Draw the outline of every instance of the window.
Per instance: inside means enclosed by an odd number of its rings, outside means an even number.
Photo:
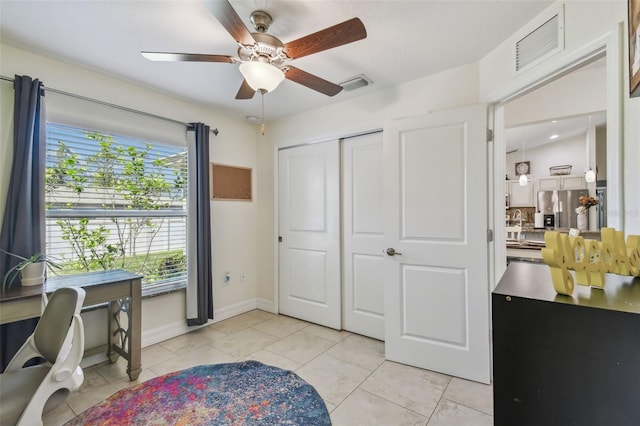
[[[143,295],[185,286],[187,277],[186,252],[186,224],[187,160],[186,149],[49,123],[47,123],[47,138],[45,188],[46,206],[46,253],[53,256],[64,266],[58,274],[68,274],[111,269],[123,269],[143,275]]]

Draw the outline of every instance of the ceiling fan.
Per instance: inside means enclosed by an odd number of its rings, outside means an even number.
[[[239,63],[244,79],[235,99],[252,99],[256,91],[265,93],[275,89],[282,80],[287,79],[329,96],[334,96],[342,90],[341,86],[290,65],[289,61],[366,38],[366,29],[359,18],[354,18],[284,44],[276,37],[266,33],[273,20],[269,14],[260,10],[252,12],[250,20],[257,32],[250,33],[229,2],[225,0],[204,2],[211,12],[238,43],[238,57],[225,55],[157,52],[140,52],[144,57],[153,61],[181,61]]]

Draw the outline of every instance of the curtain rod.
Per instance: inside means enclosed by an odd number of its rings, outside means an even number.
[[[91,98],[44,86],[45,91],[47,91],[58,94],[82,100],[117,109],[149,117],[182,125],[189,129],[190,124],[177,120],[154,114],[134,109],[111,103],[106,102]],[[0,80],[4,80],[13,83],[16,79],[4,76],[0,76]],[[210,132],[217,136],[219,132],[217,128],[210,129]]]

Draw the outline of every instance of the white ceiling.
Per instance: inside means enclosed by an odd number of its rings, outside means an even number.
[[[574,103],[569,113],[559,117],[555,116],[543,121],[530,121],[509,126],[505,129],[506,149],[507,153],[522,151],[523,145],[525,150],[533,149],[549,144],[557,143],[579,136],[583,136],[586,144],[586,135],[590,127],[598,127],[606,124],[606,110],[585,112],[582,106]],[[573,71],[526,94],[517,100],[520,110],[525,109],[534,110],[546,107],[539,104],[539,99],[544,98],[546,102],[556,102],[558,97],[549,97],[549,90],[558,93],[570,93],[577,85],[575,78],[585,78],[577,76],[582,72],[597,69],[604,70],[607,61],[602,57]],[[588,81],[591,86],[603,86],[607,83],[603,79],[606,74],[603,70],[602,73],[590,74]],[[505,115],[511,106],[507,104],[505,108]],[[551,135],[557,135],[552,140]]]
[[[479,60],[553,2],[540,0],[462,1],[373,0],[369,1],[315,0],[284,1],[272,0],[231,0],[231,4],[250,30],[249,15],[260,8],[272,15],[274,22],[269,31],[285,43],[357,16],[366,26],[368,35],[366,39],[292,61],[292,65],[337,84],[364,73],[374,83],[365,88],[339,94],[331,98],[290,81],[285,81],[273,92],[265,95],[265,118],[269,120],[328,105]],[[140,50],[235,55],[238,46],[201,1],[186,0],[120,1],[105,0],[89,1],[16,1],[0,0],[0,40],[4,43],[108,74],[188,101],[222,109],[239,118],[260,115],[260,95],[248,100],[234,100],[242,79],[236,64],[151,62],[141,56]]]
[[[531,123],[524,125],[506,129],[506,149],[507,153],[518,151],[522,151],[522,146],[526,150],[537,148],[547,144],[560,142],[572,138],[579,136],[584,135],[586,144],[586,134],[589,128],[599,126],[606,123],[606,111],[600,111],[588,114],[583,114],[555,119],[537,123]],[[551,139],[552,135],[557,135],[555,139]]]

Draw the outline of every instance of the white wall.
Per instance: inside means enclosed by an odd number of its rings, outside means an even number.
[[[184,102],[111,77],[8,46],[0,45],[2,54],[0,60],[0,74],[4,76],[25,75],[40,79],[48,87],[185,122],[203,122],[220,131],[218,136],[211,135],[211,160],[217,162],[255,168],[257,164],[256,147],[256,134],[254,126],[230,118],[222,112]],[[256,307],[257,288],[257,201],[249,202],[211,201],[213,245],[214,295],[214,309],[218,320]],[[143,346],[186,332],[184,292],[177,292],[143,300]],[[12,135],[11,126],[13,116],[9,108],[13,100],[13,89],[10,83],[0,82],[1,129],[0,137],[0,211],[4,210],[6,199],[6,189],[11,160],[9,155]],[[71,101],[63,108],[57,107],[55,113],[72,116],[83,112],[76,108],[94,108],[90,105]],[[93,329],[102,327],[91,323],[102,318],[100,314],[90,314],[87,327]],[[140,115],[140,122],[160,128],[168,124],[155,120],[154,124]],[[232,283],[228,286],[222,286],[225,271],[232,273]],[[245,272],[246,280],[241,283],[239,277],[240,272]],[[94,343],[89,339],[87,346],[100,343],[98,337]],[[254,190],[254,201],[258,198],[258,190]],[[256,189],[256,173],[252,181]]]
[[[275,163],[277,148],[299,144],[332,139],[381,128],[385,120],[417,115],[426,114],[430,111],[442,110],[478,103],[478,70],[476,64],[471,64],[370,94],[357,99],[347,101],[328,107],[303,113],[273,122],[268,123],[264,140],[258,143],[259,191],[261,195],[261,202],[259,206],[259,274],[261,278],[258,295],[262,299],[274,300],[275,252],[277,248],[275,241],[275,204],[276,199],[275,182]]]
[[[265,137],[270,144],[282,147],[321,140],[328,140],[369,130],[382,128],[384,120],[426,114],[431,111],[450,109],[460,106],[478,103],[478,69],[476,64],[470,64],[383,90],[355,99],[335,104],[331,106],[291,116],[284,119],[268,123]]]
[[[12,86],[4,81],[0,81],[0,225],[4,216],[5,205],[4,200],[8,189],[10,172],[12,163],[13,147],[11,141],[13,134],[13,110],[14,92]],[[0,55],[3,53],[0,49]]]
[[[556,2],[540,15],[545,16],[552,12],[557,10],[559,6],[564,5],[565,47],[563,51],[556,54],[544,62],[552,62],[580,48],[611,30],[617,23],[626,21],[626,0],[600,1],[586,1],[575,0],[566,2]],[[537,65],[517,75],[515,74],[513,62],[513,45],[517,39],[525,34],[517,32],[513,37],[507,40],[479,61],[480,77],[480,99],[490,98],[493,93],[498,92],[509,86],[515,86],[519,84],[526,84],[534,76],[538,76],[544,64]],[[534,30],[536,26],[525,25],[528,31]],[[539,21],[534,18],[531,22]]]
[[[586,134],[585,134],[554,143],[546,144],[534,149],[525,149],[524,161],[530,161],[531,171],[529,178],[534,179],[549,177],[549,167],[560,165],[572,165],[572,174],[579,174],[583,173],[586,166],[586,155],[585,151],[586,141]],[[507,174],[510,179],[517,179],[518,177],[515,172],[515,164],[522,161],[522,151],[517,151],[506,156],[506,160]]]
[[[533,123],[607,110],[606,81],[606,65],[597,67],[587,67],[577,70],[534,91],[507,104],[505,110],[505,126],[509,128],[528,123]]]

